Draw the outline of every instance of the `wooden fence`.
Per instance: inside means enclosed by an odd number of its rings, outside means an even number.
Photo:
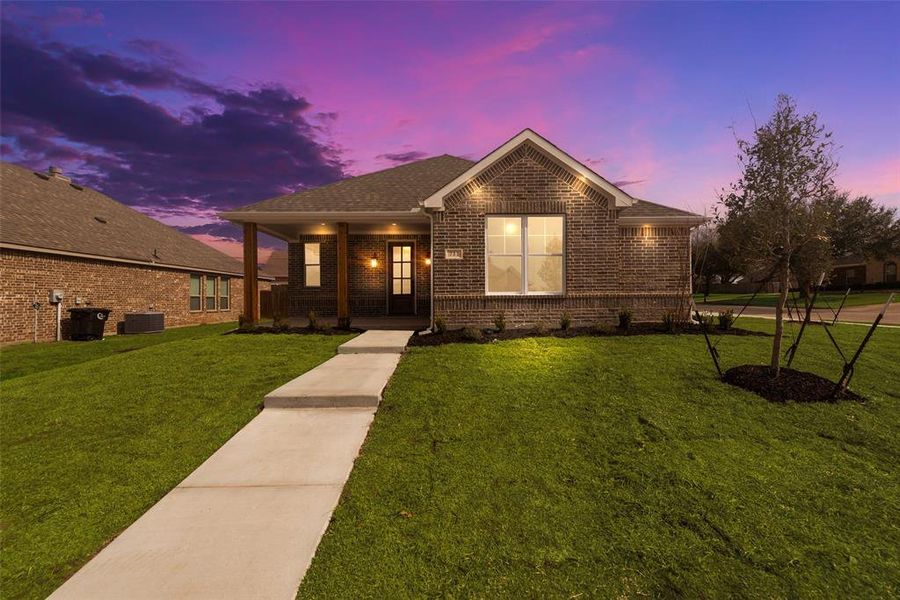
[[[262,318],[272,318],[276,315],[286,316],[288,309],[288,285],[273,285],[270,290],[260,290],[260,314]]]

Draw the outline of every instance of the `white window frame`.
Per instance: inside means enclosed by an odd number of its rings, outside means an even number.
[[[204,278],[203,291],[203,311],[210,312],[214,312],[218,310],[218,277],[206,275]],[[209,296],[208,282],[212,282],[213,286],[213,295]],[[213,299],[213,306],[211,309],[208,304],[209,299]]]
[[[499,213],[485,215],[484,224],[484,287],[486,296],[509,296],[516,297],[525,296],[564,297],[566,293],[567,223],[566,215],[557,213],[539,214],[512,214]],[[528,219],[532,217],[536,218],[545,217],[558,217],[562,219],[563,232],[562,249],[561,255],[562,259],[562,290],[552,292],[538,292],[528,291]],[[522,255],[521,259],[522,287],[520,291],[514,292],[490,292],[489,286],[488,219],[492,218],[520,218],[520,230]],[[535,256],[558,256],[558,254],[535,254]]]
[[[217,287],[218,309],[220,311],[231,311],[231,277],[221,276],[219,279]],[[222,299],[226,299],[226,306],[222,308]],[[227,290],[227,294],[223,295],[223,289]]]
[[[189,312],[194,313],[198,313],[203,311],[204,299],[204,285],[203,276],[192,272],[189,276]],[[190,287],[191,283],[195,278],[198,282],[198,295],[192,295]],[[198,309],[191,308],[191,302],[194,298],[198,298]]]
[[[321,288],[322,271],[321,262],[322,258],[321,253],[321,242],[304,242],[303,247],[303,256],[304,260],[303,265],[303,279],[304,287],[315,288]],[[319,252],[319,263],[307,263],[306,258],[306,245],[317,245]],[[319,275],[319,283],[315,285],[308,283],[308,268],[312,266],[318,267]]]

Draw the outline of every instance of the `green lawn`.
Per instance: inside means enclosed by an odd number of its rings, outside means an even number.
[[[848,296],[844,307],[875,305],[883,305],[886,301],[891,292],[886,290],[868,290],[853,292]],[[710,294],[707,298],[706,303],[713,304],[743,306],[751,299],[752,294],[729,294]],[[829,307],[836,311],[842,300],[845,292],[821,292],[817,297],[815,307],[824,309]],[[776,307],[778,299],[778,294],[770,293],[756,295],[750,306]],[[797,306],[804,307],[803,301],[797,294],[793,294],[788,298],[792,306],[795,298]],[[697,304],[702,304],[704,300],[703,294],[694,294],[694,299]]]
[[[530,339],[482,345],[454,345],[410,350],[398,367],[330,525],[298,594],[300,598],[539,597],[571,598],[654,597],[896,597],[900,592],[900,382],[900,330],[878,330],[858,368],[852,388],[870,399],[865,403],[777,405],[717,381],[701,336],[653,336],[622,338]],[[810,327],[793,366],[835,378],[840,367],[821,327]],[[719,347],[726,366],[766,361],[770,337],[727,337]],[[834,330],[846,349],[865,334],[864,327],[845,325]],[[768,330],[772,322],[741,319],[741,325]]]
[[[140,335],[120,335],[110,336],[101,341],[88,343],[72,341],[41,343],[24,343],[5,347],[0,350],[0,379],[7,380],[32,373],[93,360],[107,356],[125,353],[142,348],[183,339],[193,339],[221,333],[236,328],[236,323],[221,324],[190,327],[173,328],[160,333]]]
[[[219,335],[227,326],[182,328],[165,334],[111,339],[98,342],[9,347],[2,350],[4,380],[7,368],[18,376],[0,383],[0,443],[2,543],[0,586],[4,598],[43,598],[193,470],[258,413],[265,393],[329,358],[349,336]]]

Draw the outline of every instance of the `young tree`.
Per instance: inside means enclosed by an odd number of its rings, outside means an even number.
[[[793,100],[788,95],[779,95],[771,120],[755,129],[753,141],[737,140],[742,176],[720,195],[720,200],[726,211],[719,227],[719,234],[732,252],[732,260],[748,274],[776,279],[781,287],[776,307],[775,330],[770,364],[774,377],[779,376],[784,312],[792,275],[817,279],[830,265],[830,247],[827,236],[828,204],[835,196],[834,175],[837,165],[831,155],[833,144],[830,133],[820,126],[817,113],[800,115]]]

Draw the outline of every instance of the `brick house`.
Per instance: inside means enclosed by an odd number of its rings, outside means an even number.
[[[690,230],[704,221],[696,214],[633,198],[528,128],[477,162],[444,155],[263,201],[220,215],[243,226],[245,249],[254,253],[258,230],[288,241],[288,297],[290,316],[303,316],[310,310],[340,319],[382,316],[417,316],[425,325],[439,314],[451,327],[488,325],[496,314],[504,313],[510,326],[558,322],[564,312],[581,325],[613,320],[620,309],[631,309],[636,320],[657,320],[667,311],[685,311],[690,290]],[[253,277],[255,266],[247,262],[246,277]]]
[[[47,173],[38,173],[4,162],[0,174],[0,218],[0,343],[55,340],[57,307],[49,302],[50,290],[60,290],[63,295],[60,307],[62,337],[67,333],[68,307],[93,306],[112,309],[105,333],[115,334],[127,312],[163,312],[166,327],[236,321],[244,306],[243,268],[240,262],[96,191],[76,185],[54,168]]]
[[[885,259],[867,258],[861,255],[855,254],[837,259],[829,277],[829,284],[834,286],[847,287],[859,287],[867,285],[880,285],[891,286],[898,284],[897,269],[899,260],[897,256],[889,256]]]

